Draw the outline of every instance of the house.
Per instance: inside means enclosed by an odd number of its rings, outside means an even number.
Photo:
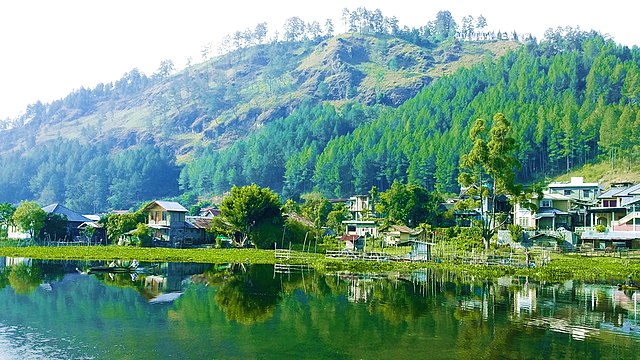
[[[418,235],[422,232],[416,231],[406,226],[402,225],[390,225],[382,231],[382,235],[386,244],[390,246],[394,246],[401,242],[406,242],[410,240],[416,240]]]
[[[603,227],[606,231],[598,231],[594,228],[588,230],[582,233],[582,237],[583,243],[587,242],[593,244],[594,248],[611,247],[617,247],[636,248],[640,247],[640,184],[625,183],[613,183],[610,189],[603,193],[598,197],[599,201],[598,205],[589,209],[588,213],[591,218],[591,223]]]
[[[55,214],[64,216],[67,220],[67,230],[68,240],[72,240],[79,236],[81,231],[80,226],[84,223],[89,222],[93,222],[90,219],[67,208],[59,204],[55,203],[44,207],[43,206],[42,210],[49,214]]]
[[[372,215],[374,211],[373,206],[373,202],[368,195],[356,195],[349,198],[346,202],[347,207],[351,213],[353,220],[361,220]]]
[[[364,249],[365,245],[365,239],[363,236],[357,235],[350,235],[344,234],[340,239],[340,241],[344,241],[345,245],[344,249],[349,250],[354,250],[361,251]]]
[[[588,212],[594,225],[603,225],[608,227],[612,230],[633,230],[637,226],[640,232],[640,222],[638,219],[640,216],[640,184],[633,185],[632,183],[614,183],[609,190],[601,194],[598,198],[598,205],[590,208]]]
[[[548,184],[549,193],[554,194],[561,194],[571,199],[570,205],[567,210],[572,219],[574,226],[584,227],[593,226],[591,219],[588,215],[588,210],[598,204],[598,198],[602,191],[602,187],[597,183],[585,183],[583,177],[571,177],[570,182],[556,182]]]
[[[152,229],[153,233],[154,245],[172,247],[181,247],[194,241],[193,237],[196,233],[191,226],[187,224],[186,219],[187,209],[177,202],[163,201],[153,201],[142,210],[148,214],[147,221],[148,227]]]
[[[572,199],[564,195],[545,191],[540,200],[535,194],[532,200],[539,208],[534,212],[530,209],[522,207],[519,203],[514,205],[514,224],[519,225],[524,229],[555,230],[559,228],[569,229],[573,229],[573,221],[568,211]]]
[[[415,261],[431,261],[431,249],[434,244],[432,243],[416,240],[409,240],[407,241],[398,243],[398,246],[411,246],[411,250],[407,256],[408,260]]]
[[[496,214],[501,213],[509,215],[511,214],[511,206],[508,197],[503,194],[497,195],[493,201],[491,197],[483,197],[482,199],[477,194],[478,185],[473,185],[468,187],[461,187],[461,188],[458,198],[449,201],[453,203],[455,222],[457,226],[468,227],[473,227],[475,222],[482,220],[482,214],[486,214],[495,210]],[[457,209],[455,203],[467,200],[472,198],[474,201],[479,203],[477,208],[472,209]]]
[[[209,207],[207,208],[202,208],[199,213],[199,217],[207,218],[211,218],[215,217],[220,216],[220,210],[217,208],[213,207]]]
[[[186,223],[185,240],[186,238],[185,245],[197,245],[209,243],[212,243],[216,240],[207,231],[211,226],[213,217],[205,216],[207,217],[199,216],[186,216],[185,219]]]
[[[371,220],[347,220],[341,222],[345,227],[345,235],[356,235],[364,237],[371,237],[378,238],[378,229],[375,221]]]

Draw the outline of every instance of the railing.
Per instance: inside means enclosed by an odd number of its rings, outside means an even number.
[[[618,220],[611,221],[612,227],[619,226],[623,224],[626,224],[629,220],[634,219],[640,217],[640,212],[632,212],[630,213]]]
[[[388,253],[372,252],[361,252],[349,250],[337,250],[339,251],[331,250],[327,250],[325,254],[326,258],[338,259],[353,260],[376,261],[384,262],[389,261],[390,257]]]
[[[276,249],[274,252],[276,260],[277,259],[288,259],[286,260],[295,259],[305,259],[309,257],[309,254],[288,249]]]

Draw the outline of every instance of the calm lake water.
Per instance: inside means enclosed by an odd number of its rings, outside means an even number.
[[[292,269],[234,264],[141,264],[152,273],[128,274],[86,274],[88,267],[105,263],[46,261],[0,257],[0,359],[237,359],[289,359],[410,359],[414,358],[455,359],[635,359],[640,356],[640,292],[624,292],[611,285],[570,281],[559,283],[540,283],[521,278],[475,279],[444,271],[425,270],[406,274],[393,273],[381,275],[323,274],[307,269]]]

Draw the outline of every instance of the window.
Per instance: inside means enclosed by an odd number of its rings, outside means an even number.
[[[567,196],[571,196],[572,194],[572,190],[568,189],[565,189],[564,191],[564,195]]]
[[[552,204],[551,200],[547,199],[543,199],[541,202],[541,207],[551,207],[552,205]]]
[[[591,190],[589,190],[585,189],[584,191],[583,189],[583,197],[586,198],[590,198],[591,196]]]
[[[162,221],[166,221],[167,219],[167,213],[164,211],[161,213]]]
[[[518,219],[518,221],[519,225],[524,228],[528,228],[529,226],[529,219],[526,217],[522,217]]]
[[[355,232],[356,230],[356,226],[352,225],[348,225],[347,228],[347,232]]]
[[[609,199],[607,200],[603,200],[603,207],[616,207],[617,205],[617,201],[613,199]]]

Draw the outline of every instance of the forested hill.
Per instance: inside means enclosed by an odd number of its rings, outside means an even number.
[[[495,113],[502,112],[512,123],[519,146],[518,158],[523,165],[518,177],[524,182],[561,173],[588,163],[606,159],[614,169],[623,169],[636,162],[640,141],[640,114],[638,107],[640,99],[640,50],[618,46],[594,32],[561,31],[548,33],[547,40],[518,48],[496,61],[485,61],[469,69],[462,69],[436,81],[396,109],[347,107],[339,111],[330,105],[301,107],[290,116],[267,126],[261,131],[221,152],[205,151],[182,171],[181,182],[185,188],[200,191],[207,189],[221,191],[233,184],[246,184],[254,181],[281,191],[289,198],[316,188],[327,196],[343,196],[355,193],[366,193],[373,184],[384,191],[394,180],[419,184],[430,190],[453,193],[457,188],[459,155],[470,147],[469,126],[478,117],[490,121]]]
[[[234,185],[257,183],[293,198],[315,189],[331,197],[365,192],[375,185],[383,191],[395,180],[415,183],[445,192],[456,191],[459,154],[469,146],[468,124],[479,117],[490,120],[495,112],[505,112],[520,140],[521,180],[561,172],[607,155],[615,162],[632,160],[638,132],[639,50],[620,47],[596,34],[566,29],[548,33],[543,42],[497,40],[461,41],[449,12],[439,12],[435,20],[418,29],[399,28],[394,18],[366,17],[362,11],[350,20],[350,32],[334,36],[329,22],[323,30],[308,31],[294,18],[287,21],[284,38],[266,41],[261,23],[250,35],[234,36],[228,52],[175,73],[171,62],[164,62],[150,78],[135,69],[114,83],[76,91],[63,99],[49,104],[35,103],[8,129],[0,131],[0,202],[34,199],[43,204],[59,202],[83,213],[130,207],[153,198],[181,197],[186,206],[198,196],[220,194]],[[471,32],[468,24],[460,37]]]

